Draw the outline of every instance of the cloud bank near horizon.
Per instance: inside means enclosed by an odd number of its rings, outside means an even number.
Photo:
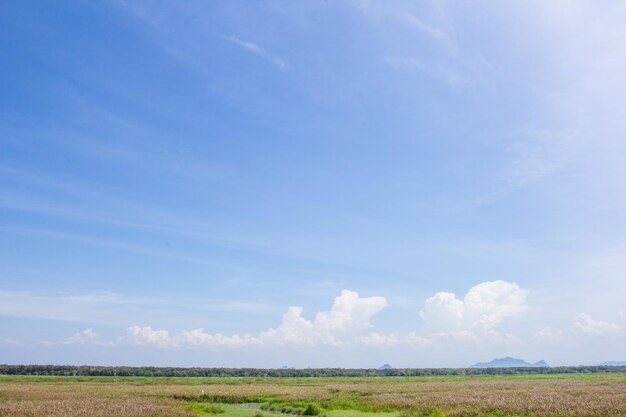
[[[345,289],[334,300],[329,310],[317,312],[311,320],[303,316],[303,306],[290,306],[283,315],[278,325],[254,334],[227,334],[207,332],[204,328],[198,328],[173,332],[163,329],[156,329],[149,325],[135,324],[127,328],[125,333],[110,340],[105,340],[91,326],[59,342],[43,342],[48,346],[89,345],[103,347],[130,346],[164,349],[267,349],[287,347],[294,348],[324,346],[331,348],[402,348],[425,349],[455,345],[488,345],[496,343],[511,347],[520,341],[521,336],[500,331],[500,327],[508,321],[519,317],[529,310],[528,299],[529,291],[512,282],[498,280],[482,282],[472,287],[460,299],[452,292],[439,291],[425,300],[421,311],[415,313],[415,319],[419,318],[421,331],[411,331],[403,334],[386,332],[380,329],[374,329],[373,318],[390,305],[388,300],[381,296],[362,297],[357,292]],[[622,327],[618,324],[595,319],[589,314],[581,313],[573,320],[570,331],[560,329],[554,330],[549,325],[535,332],[534,338],[538,341],[563,342],[568,338],[579,336],[608,337],[621,335]]]

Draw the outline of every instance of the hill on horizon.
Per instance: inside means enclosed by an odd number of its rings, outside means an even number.
[[[549,365],[543,360],[533,363],[528,362],[522,359],[507,357],[503,358],[496,358],[488,362],[481,363],[477,363],[471,366],[471,368],[495,368],[518,367],[548,367]]]
[[[608,361],[600,363],[600,366],[626,366],[626,361]]]

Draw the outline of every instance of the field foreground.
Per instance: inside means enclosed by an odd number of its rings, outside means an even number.
[[[496,416],[626,416],[626,373],[584,375],[381,378],[155,378],[0,376],[0,417],[70,417],[74,416],[141,417],[188,417],[214,415],[218,417],[281,417],[293,415],[317,415],[329,417]]]

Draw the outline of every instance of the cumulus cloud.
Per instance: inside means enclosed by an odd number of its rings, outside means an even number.
[[[271,328],[261,333],[260,338],[267,344],[283,345],[292,344],[315,344],[314,336],[315,332],[313,323],[302,317],[303,308],[293,306],[288,308],[288,311],[283,315],[281,323],[277,328]]]
[[[174,342],[168,331],[164,330],[155,330],[150,326],[145,326],[143,327],[136,325],[127,328],[127,335],[134,344],[143,345],[151,345],[159,347],[169,347],[174,345]]]
[[[437,338],[451,338],[455,340],[474,341],[480,340],[480,335],[498,335],[495,329],[504,319],[517,315],[526,308],[526,301],[527,291],[521,288],[515,283],[500,280],[484,282],[473,287],[467,292],[462,300],[457,298],[452,292],[439,292],[426,300],[424,308],[420,315]]]
[[[289,307],[278,326],[262,332],[256,336],[248,335],[241,336],[237,334],[229,336],[219,334],[212,334],[205,332],[202,328],[182,332],[172,335],[167,330],[156,330],[149,326],[142,327],[137,325],[127,328],[126,340],[136,345],[149,345],[163,348],[176,347],[192,347],[196,346],[215,347],[279,346],[296,345],[318,345],[341,346],[345,344],[348,339],[352,340],[357,335],[371,326],[371,318],[377,313],[387,306],[387,300],[383,297],[361,297],[355,291],[343,290],[340,295],[336,297],[330,311],[324,311],[318,312],[313,320],[308,320],[302,316],[303,308],[298,306]]]
[[[481,283],[470,289],[464,299],[464,314],[465,318],[472,321],[472,327],[479,326],[486,328],[493,328],[506,318],[516,315],[526,308],[526,301],[527,291],[522,289],[515,283],[499,280],[495,281]]]
[[[463,323],[464,305],[463,301],[456,298],[455,294],[447,292],[439,292],[427,299],[425,303],[424,311],[419,314],[426,323],[435,328],[454,328],[459,326]]]
[[[361,297],[355,291],[343,290],[339,296],[335,298],[331,311],[318,312],[312,322],[302,317],[302,307],[290,307],[283,316],[281,324],[277,327],[269,329],[258,336],[263,345],[274,345],[303,344],[308,345],[325,344],[333,346],[339,346],[345,344],[345,339],[371,327],[371,318],[388,305],[385,297]]]
[[[613,334],[617,332],[621,329],[619,325],[603,321],[595,320],[588,314],[582,313],[578,315],[573,324],[574,329],[578,332],[586,335],[593,336],[602,335]]]
[[[383,297],[370,297],[362,298],[355,292],[347,290],[343,290],[340,296],[335,298],[334,303],[330,312],[319,312],[316,317],[314,322],[314,326],[317,331],[323,334],[339,334],[368,329],[371,325],[371,317],[387,306],[387,300]]]

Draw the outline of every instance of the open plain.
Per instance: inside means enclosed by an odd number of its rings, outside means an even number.
[[[76,416],[139,417],[184,417],[218,415],[225,417],[244,417],[314,415],[331,417],[506,416],[626,416],[626,373],[580,375],[458,376],[406,378],[173,378],[0,376],[0,417],[72,417]]]

